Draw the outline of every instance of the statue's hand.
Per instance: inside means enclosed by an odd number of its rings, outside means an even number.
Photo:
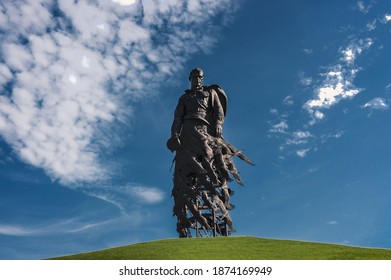
[[[172,152],[173,152],[179,149],[181,145],[178,133],[174,133],[171,137],[167,142],[167,148]]]

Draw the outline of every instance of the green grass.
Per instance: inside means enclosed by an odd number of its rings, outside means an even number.
[[[99,251],[59,257],[52,259],[65,260],[230,260],[301,260],[379,260],[383,259],[387,260],[391,260],[391,250],[354,247],[350,246],[308,242],[280,240],[267,239],[252,237],[218,237],[216,238],[169,239],[135,244],[103,250]]]

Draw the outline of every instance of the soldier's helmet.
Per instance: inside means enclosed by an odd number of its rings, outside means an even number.
[[[190,81],[193,76],[198,76],[202,78],[204,77],[204,75],[203,70],[197,67],[197,68],[192,69],[189,75],[189,79]]]

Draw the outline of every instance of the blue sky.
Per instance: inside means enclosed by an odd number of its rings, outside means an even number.
[[[190,70],[197,66],[205,71],[205,84],[219,83],[228,94],[229,106],[224,128],[224,137],[251,158],[256,167],[237,161],[245,187],[232,184],[235,194],[232,199],[237,208],[230,212],[239,235],[324,242],[371,247],[391,248],[391,191],[389,186],[391,161],[390,132],[391,77],[389,71],[391,60],[391,1],[244,0],[168,1],[136,0],[96,1],[5,1],[0,4],[0,259],[37,259],[101,249],[143,241],[176,237],[175,220],[172,216],[171,177],[170,167],[173,156],[165,147],[178,98],[189,85],[187,78]]]

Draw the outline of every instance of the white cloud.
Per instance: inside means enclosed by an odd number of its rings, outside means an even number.
[[[14,43],[6,43],[1,45],[4,53],[4,58],[6,65],[10,68],[15,71],[19,71],[28,70],[32,68],[33,64],[33,58],[31,54],[29,49],[27,47]]]
[[[366,38],[368,39],[362,40],[354,41],[351,43],[345,48],[340,50],[340,52],[342,55],[341,60],[346,62],[350,64],[354,63],[356,58],[358,57],[356,56],[360,54],[366,49],[367,49],[372,46],[373,42],[372,39]]]
[[[310,100],[306,104],[308,108],[329,108],[337,103],[342,99],[350,98],[354,96],[359,93],[359,89],[352,89],[351,87],[352,73],[341,72],[344,70],[342,69],[336,69],[337,71],[332,70],[325,74],[325,79],[324,83],[317,91],[317,99]],[[340,66],[337,68],[341,68]]]
[[[307,86],[311,85],[313,80],[312,79],[311,77],[304,77],[300,79],[300,83],[305,86]]]
[[[315,111],[314,114],[315,119],[320,120],[324,119],[324,117],[325,117],[323,113],[319,111]]]
[[[8,66],[0,63],[0,84],[3,85],[5,84],[12,79],[13,75]]]
[[[292,105],[294,104],[292,96],[286,96],[283,101],[284,104],[290,106],[288,105]]]
[[[361,13],[366,14],[367,14],[372,7],[373,6],[373,2],[367,5],[365,5],[364,1],[358,1],[357,3],[357,7]]]
[[[113,2],[123,6],[127,6],[135,4],[136,0],[112,0]]]
[[[16,225],[0,225],[0,235],[19,236],[26,236],[33,235],[37,233],[37,232],[38,231],[29,229]]]
[[[269,131],[269,132],[274,133],[286,133],[287,128],[288,130],[288,125],[286,121],[284,120],[283,120],[278,123],[272,126],[272,127]]]
[[[73,84],[76,84],[78,80],[76,76],[74,74],[70,74],[68,77],[69,82]]]
[[[122,213],[126,213],[126,211],[125,207],[122,202],[117,199],[116,198],[113,194],[113,192],[112,190],[108,190],[104,192],[100,191],[93,190],[88,190],[87,189],[86,194],[90,196],[95,197],[108,203],[112,204],[122,211]]]
[[[337,132],[331,135],[331,137],[336,138],[337,138],[337,139],[342,137],[345,132],[346,131],[337,131]]]
[[[308,49],[307,48],[303,49],[303,52],[307,54],[308,55],[312,55],[313,54],[313,50],[312,49]]]
[[[310,137],[312,136],[310,132],[308,131],[298,131],[294,132],[295,139],[296,138],[301,139]]]
[[[298,74],[299,80],[300,83],[305,86],[310,86],[312,84],[313,80],[311,77],[306,76],[306,74],[302,71],[301,70]]]
[[[291,138],[287,140],[286,144],[289,145],[296,145],[307,144],[308,142],[308,138],[310,138],[314,136],[308,131],[294,131]]]
[[[101,162],[101,150],[109,148],[112,144],[102,131],[107,131],[118,122],[122,122],[131,118],[132,107],[129,103],[149,96],[157,86],[182,68],[185,62],[193,53],[211,48],[215,41],[215,29],[211,22],[216,20],[218,14],[228,15],[235,4],[233,0],[195,0],[188,4],[182,1],[142,1],[135,5],[136,1],[90,1],[46,0],[26,1],[0,3],[0,37],[1,58],[4,63],[0,65],[0,86],[8,85],[6,92],[0,96],[0,134],[9,144],[23,161],[43,169],[52,179],[68,184],[88,182],[109,178],[111,170]],[[201,16],[207,10],[208,16]]]
[[[376,19],[371,22],[367,24],[367,29],[370,31],[374,30],[375,28],[376,30],[376,25],[377,21]]]
[[[122,186],[101,186],[92,188],[84,189],[84,192],[88,195],[92,196],[112,204],[118,208],[123,214],[128,215],[128,212],[133,210],[135,205],[146,204],[157,204],[161,202],[166,198],[166,194],[160,189],[155,187],[144,186],[137,184],[129,184]],[[131,209],[127,209],[130,205]]]
[[[83,67],[88,68],[90,68],[90,60],[87,56],[83,56],[82,61],[82,63]]]
[[[385,99],[381,98],[375,98],[369,101],[361,107],[366,108],[378,110],[385,110],[389,108],[389,105]]]
[[[72,219],[54,221],[43,224],[37,226],[33,226],[12,224],[0,224],[0,235],[15,236],[42,236],[50,234],[57,234],[77,232],[81,232],[95,227],[99,227],[104,226],[114,221],[116,219],[110,219],[101,221],[93,222],[85,222],[78,218],[70,218]]]
[[[344,130],[340,130],[332,133],[324,134],[320,136],[321,142],[322,144],[325,143],[331,139],[338,139],[342,137],[345,133],[345,131]]]
[[[363,40],[354,40],[345,48],[340,48],[340,54],[341,56],[338,63],[330,67],[328,71],[322,74],[324,78],[321,85],[316,90],[314,99],[308,100],[304,106],[310,114],[312,119],[309,124],[313,124],[324,118],[324,114],[319,110],[323,109],[327,109],[345,99],[350,99],[362,91],[353,85],[353,83],[359,68],[354,65],[358,55],[372,46],[373,42],[370,38]]]
[[[391,14],[384,14],[382,17],[378,18],[378,21],[383,24],[386,24],[391,21]]]
[[[365,7],[363,1],[358,1],[357,4],[358,9],[361,11],[365,11]]]
[[[304,158],[310,150],[311,149],[304,149],[296,151],[297,156],[302,157],[300,158]]]
[[[139,186],[128,186],[126,192],[128,193],[135,198],[143,202],[148,203],[157,203],[161,202],[164,198],[164,194],[160,189],[156,188],[147,187]]]

